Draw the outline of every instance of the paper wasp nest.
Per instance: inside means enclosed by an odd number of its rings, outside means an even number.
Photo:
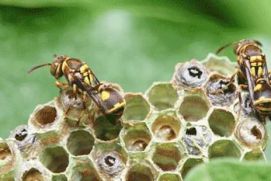
[[[267,135],[264,125],[251,115],[249,107],[245,103],[240,111],[238,96],[238,86],[228,81],[229,77],[233,74],[235,65],[225,58],[220,58],[210,54],[205,60],[201,62],[194,60],[177,65],[171,81],[154,83],[145,93],[126,93],[125,97],[127,104],[121,121],[111,122],[107,120],[99,113],[91,101],[84,103],[80,97],[75,99],[70,90],[62,91],[58,97],[48,103],[38,106],[30,116],[28,124],[20,126],[13,131],[8,139],[0,140],[0,180],[45,181],[49,180],[58,181],[98,181],[103,180],[150,181],[154,180],[165,181],[176,181],[183,180],[191,168],[210,159],[221,157],[232,157],[242,160],[248,160],[265,159],[263,151],[266,145]],[[246,93],[240,94],[246,99]]]

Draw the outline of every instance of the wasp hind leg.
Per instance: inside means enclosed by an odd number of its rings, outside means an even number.
[[[57,80],[55,83],[55,84],[59,89],[63,90],[68,88],[70,86],[66,83],[64,83]]]

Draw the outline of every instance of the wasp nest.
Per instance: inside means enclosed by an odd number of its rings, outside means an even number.
[[[148,181],[156,180],[163,181],[176,181],[183,180],[191,168],[210,159],[221,157],[231,157],[241,160],[248,160],[265,159],[263,151],[266,145],[267,136],[265,126],[254,117],[248,110],[248,105],[240,105],[238,97],[240,91],[237,85],[229,80],[234,71],[234,65],[227,59],[210,55],[202,62],[195,60],[177,65],[171,81],[154,83],[145,93],[126,93],[124,97],[127,104],[122,117],[120,121],[110,122],[99,113],[91,101],[83,102],[81,97],[74,98],[71,90],[63,90],[57,98],[50,102],[36,107],[30,117],[27,125],[20,126],[13,131],[8,139],[0,141],[0,180],[45,181],[49,180],[58,181],[93,181],[105,180]],[[241,92],[240,96],[247,97],[246,93]]]

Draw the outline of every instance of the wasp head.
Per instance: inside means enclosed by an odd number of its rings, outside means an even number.
[[[51,65],[50,69],[50,73],[57,79],[61,77],[63,74],[62,68],[63,62],[68,58],[65,56],[55,56],[55,58]]]
[[[262,50],[261,48],[262,44],[259,42],[255,40],[243,40],[239,41],[235,46],[234,49],[234,53],[239,56],[239,55],[254,56],[260,55],[262,54]]]

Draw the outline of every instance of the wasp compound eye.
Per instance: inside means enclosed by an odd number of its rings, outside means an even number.
[[[206,81],[208,77],[208,73],[206,68],[201,64],[198,62],[194,60],[191,61],[183,64],[178,64],[176,67],[175,73],[174,73],[172,82],[179,88],[181,87],[194,88],[202,86],[205,81]]]

